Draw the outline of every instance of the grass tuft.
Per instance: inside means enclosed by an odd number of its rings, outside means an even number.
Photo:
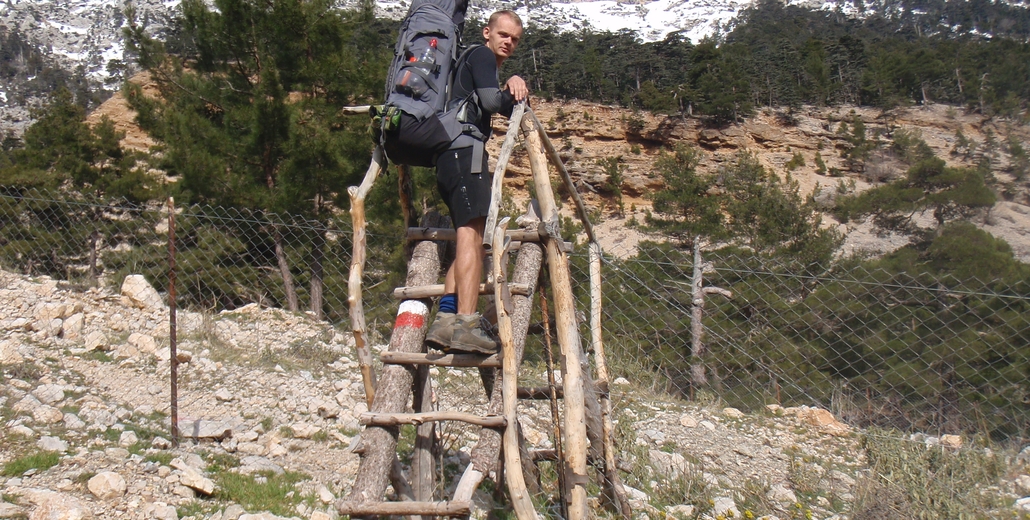
[[[36,469],[44,471],[58,464],[61,456],[56,452],[42,451],[38,451],[12,460],[4,464],[3,469],[0,473],[5,476],[17,476],[23,474],[31,469]]]
[[[311,478],[304,473],[287,471],[282,474],[276,474],[272,472],[263,472],[256,476],[227,472],[216,473],[218,487],[214,497],[240,504],[243,508],[249,511],[268,511],[276,515],[294,515],[296,506],[303,499],[296,490],[295,484]]]
[[[896,434],[873,431],[862,439],[871,470],[869,475],[858,481],[853,520],[871,520],[875,518],[982,518],[986,511],[1003,511],[1009,506],[995,489],[1005,471],[1005,465],[1000,458],[977,449],[950,450],[939,446],[932,447],[898,438]]]

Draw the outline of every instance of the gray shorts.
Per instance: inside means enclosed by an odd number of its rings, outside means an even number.
[[[437,159],[437,185],[442,198],[447,205],[455,228],[468,224],[472,219],[488,216],[491,195],[492,175],[487,166],[487,154],[483,153],[481,174],[471,174],[473,154],[473,147],[458,148],[444,151]]]

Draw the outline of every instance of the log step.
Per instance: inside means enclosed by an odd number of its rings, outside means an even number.
[[[547,461],[552,462],[558,460],[558,454],[556,449],[551,448],[549,449],[537,449],[529,451],[529,455],[532,461],[535,462]],[[604,461],[588,456],[588,464],[592,466],[598,466]]]
[[[471,511],[469,502],[442,501],[438,502],[422,501],[376,502],[355,503],[341,501],[336,504],[337,511],[342,515],[349,515],[353,517],[381,515],[406,515],[449,516],[468,516]]]
[[[393,296],[396,299],[418,299],[442,296],[444,293],[444,284],[433,284],[424,286],[410,287],[399,287],[394,289]],[[527,284],[517,284],[509,283],[508,286],[512,294],[523,295],[530,295],[530,286]],[[493,283],[486,284],[480,284],[479,295],[494,295]]]
[[[545,400],[550,399],[550,389],[547,387],[518,387],[517,394],[519,399],[534,400]],[[563,388],[560,386],[555,387],[557,399],[562,399],[564,396]]]
[[[507,422],[503,416],[479,416],[469,413],[450,411],[438,411],[434,412],[412,413],[379,413],[367,412],[360,414],[359,421],[362,425],[371,426],[396,426],[406,424],[418,425],[426,422],[449,421],[458,421],[489,428],[502,428],[506,426]]]
[[[451,228],[437,228],[413,227],[407,229],[406,238],[409,240],[419,240],[452,241],[456,240],[456,231]],[[522,242],[539,242],[546,238],[545,234],[540,231],[520,229],[506,231],[506,237],[510,238],[512,242],[510,248],[514,250],[518,249]],[[569,254],[573,251],[573,243],[564,241],[560,243],[562,250]]]
[[[385,352],[380,354],[381,361],[385,364],[416,365],[428,365],[454,367],[488,367],[495,368],[501,366],[501,359],[496,355],[485,356],[474,354],[448,354],[435,352],[425,353]]]

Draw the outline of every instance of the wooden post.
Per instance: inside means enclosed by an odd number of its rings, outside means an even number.
[[[546,242],[546,250],[550,277],[555,303],[556,322],[559,344],[562,350],[562,363],[565,415],[565,431],[567,440],[565,478],[569,489],[569,518],[575,520],[586,519],[588,514],[586,486],[588,482],[587,473],[587,441],[584,386],[582,369],[583,355],[571,285],[570,270],[567,257],[560,246],[561,238],[558,227],[558,213],[547,171],[542,141],[539,133],[532,131],[531,123],[527,120],[529,125],[527,143],[531,168],[541,211],[541,219],[549,228],[549,236]]]
[[[611,415],[612,407],[610,396],[610,378],[607,367],[602,335],[602,299],[601,282],[602,252],[598,242],[591,242],[589,250],[590,264],[591,317],[592,347],[594,358],[602,424],[605,493],[612,508],[621,516],[630,518],[631,512],[626,491],[618,474],[615,450],[614,429]]]
[[[371,406],[374,398],[376,382],[372,370],[372,355],[365,341],[365,323],[362,300],[362,279],[366,256],[366,245],[364,200],[379,174],[387,166],[383,147],[376,147],[370,165],[360,186],[348,188],[351,206],[350,212],[353,224],[353,252],[348,284],[348,301],[350,309],[351,326],[355,341],[355,348],[363,380],[367,404]]]
[[[175,238],[175,212],[174,199],[169,196],[168,203],[169,215],[168,219],[169,231],[168,245],[169,255],[169,283],[168,287],[169,321],[170,385],[170,414],[172,442],[174,446],[179,447],[178,410],[178,395],[177,372],[178,363],[177,348],[177,324],[176,320],[177,312],[176,281]]]
[[[517,254],[512,278],[513,283],[521,283],[531,288],[526,295],[513,294],[511,318],[514,341],[513,345],[516,358],[516,366],[520,366],[532,310],[532,297],[538,282],[543,255],[543,248],[538,243],[525,243]],[[471,500],[472,494],[488,473],[495,470],[499,459],[501,440],[501,435],[497,430],[483,429],[478,442],[471,451],[471,460],[456,489],[453,500],[459,502]],[[503,413],[502,378],[495,379],[487,414]]]
[[[497,160],[492,181],[491,201],[484,232],[483,245],[488,251],[493,247],[493,235],[496,227],[501,198],[502,182],[511,154],[516,142],[516,137],[523,120],[523,116],[526,107],[525,102],[521,102],[515,106],[509,121],[508,130]]]
[[[534,114],[531,110],[527,110],[528,118],[535,128],[541,146],[553,165],[559,172],[563,181],[573,200],[585,232],[590,243],[596,242],[596,238],[583,201],[576,188],[569,173],[562,162],[558,153],[546,135],[546,131]],[[532,133],[531,128],[526,131]]]
[[[535,520],[537,516],[530,496],[527,490],[522,467],[517,416],[517,394],[519,362],[515,351],[512,321],[506,304],[510,298],[505,293],[506,267],[502,262],[504,247],[504,232],[508,219],[501,220],[494,235],[494,245],[492,254],[495,292],[495,303],[498,321],[498,330],[502,346],[502,396],[504,413],[507,423],[503,436],[505,477],[511,502],[517,517],[521,520]]]
[[[435,467],[433,454],[436,443],[436,422],[426,422],[419,425],[416,430],[416,439],[411,462],[411,469],[415,500],[424,502],[433,501],[435,488]],[[432,380],[429,373],[429,365],[421,365],[414,368],[416,375],[415,379],[413,404],[416,412],[426,413],[432,411]],[[431,517],[422,517],[423,520],[431,520]]]
[[[362,432],[357,451],[361,456],[358,472],[350,494],[336,504],[339,509],[366,502],[381,501],[384,496],[391,464],[395,461],[398,426],[369,426]],[[429,313],[428,302],[423,300],[406,300],[400,304],[391,339],[389,351],[415,353],[422,351]],[[406,367],[397,365],[388,365],[383,370],[370,412],[378,414],[394,414],[404,412],[414,380],[413,372]],[[415,286],[433,282],[439,276],[440,262],[436,243],[425,241],[416,245],[408,266],[407,285]]]

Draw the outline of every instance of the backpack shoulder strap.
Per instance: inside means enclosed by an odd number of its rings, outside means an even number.
[[[471,44],[458,55],[452,68],[448,84],[448,100],[446,106],[450,107],[451,102],[454,98],[454,84],[461,69],[464,66],[472,52],[476,49],[484,46],[481,44]]]

